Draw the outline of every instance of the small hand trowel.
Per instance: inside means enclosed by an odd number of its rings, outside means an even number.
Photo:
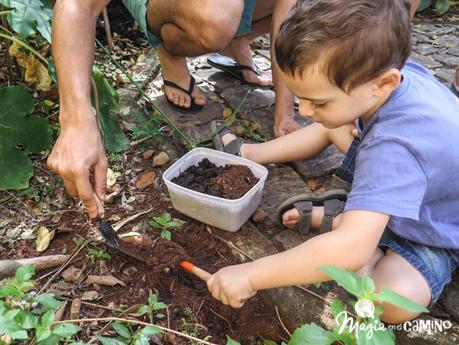
[[[121,241],[119,237],[111,225],[106,222],[103,218],[104,213],[104,209],[102,203],[95,194],[96,201],[98,208],[98,217],[94,218],[94,222],[105,241],[106,245],[125,254],[138,260],[146,263],[147,260],[134,251]]]

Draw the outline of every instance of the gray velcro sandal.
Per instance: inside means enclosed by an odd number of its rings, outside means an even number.
[[[300,220],[294,229],[306,235],[311,227],[311,217],[313,206],[324,206],[324,216],[319,229],[320,234],[331,230],[332,224],[335,217],[339,214],[343,212],[347,195],[347,191],[340,189],[336,189],[334,190],[330,190],[318,195],[310,193],[301,194],[288,199],[281,204],[277,209],[277,213],[276,217],[279,224],[283,226],[282,217],[285,212],[293,208],[296,208],[300,214]]]
[[[240,147],[246,142],[241,138],[239,137],[224,145],[222,141],[222,137],[227,134],[232,132],[227,128],[223,128],[217,133],[217,129],[222,125],[215,120],[211,122],[211,127],[212,133],[216,133],[212,139],[215,148],[220,151],[232,154],[236,156],[241,156]]]

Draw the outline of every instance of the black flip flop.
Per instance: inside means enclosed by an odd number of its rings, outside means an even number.
[[[191,102],[191,106],[189,107],[185,107],[174,104],[167,96],[166,93],[164,93],[167,101],[170,106],[175,110],[179,112],[185,113],[189,113],[201,111],[203,109],[203,105],[199,105],[195,103],[192,94],[196,82],[193,76],[191,76],[190,80],[189,89],[187,90],[183,88],[177,84],[168,80],[163,79],[164,86],[166,86],[180,90],[189,95]]]
[[[208,54],[207,59],[207,63],[212,66],[231,75],[239,80],[244,84],[252,87],[265,88],[270,88],[272,85],[263,85],[256,83],[251,83],[246,81],[243,76],[242,71],[246,70],[254,72],[256,75],[261,76],[261,70],[255,65],[254,69],[251,66],[238,64],[236,61],[229,57],[228,57],[216,53],[212,54]]]

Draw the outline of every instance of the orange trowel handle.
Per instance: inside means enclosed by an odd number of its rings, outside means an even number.
[[[185,270],[193,274],[202,280],[206,282],[209,280],[212,275],[212,274],[202,269],[187,261],[183,261],[180,265]]]

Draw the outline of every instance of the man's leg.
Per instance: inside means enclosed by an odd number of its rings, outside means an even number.
[[[201,55],[213,51],[219,51],[228,45],[237,30],[243,9],[243,0],[234,0],[229,2],[225,0],[191,0],[187,1],[171,0],[148,0],[147,19],[149,30],[154,34],[161,37],[162,42],[158,49],[158,55],[162,68],[163,78],[172,81],[187,90],[190,82],[190,74],[188,70],[185,57]],[[188,107],[192,104],[190,98],[185,92],[165,86],[166,96],[176,104],[181,106]],[[205,98],[196,86],[192,96],[196,103],[201,105],[205,103]]]
[[[250,43],[256,38],[269,32],[271,24],[271,19],[274,8],[275,0],[257,0],[252,19],[252,32],[246,35],[236,37],[231,41],[230,45],[223,50],[221,54],[232,58],[240,64],[254,67],[254,65]],[[246,82],[263,85],[267,85],[271,84],[271,79],[262,77],[251,71],[245,70],[247,71],[241,71]]]

